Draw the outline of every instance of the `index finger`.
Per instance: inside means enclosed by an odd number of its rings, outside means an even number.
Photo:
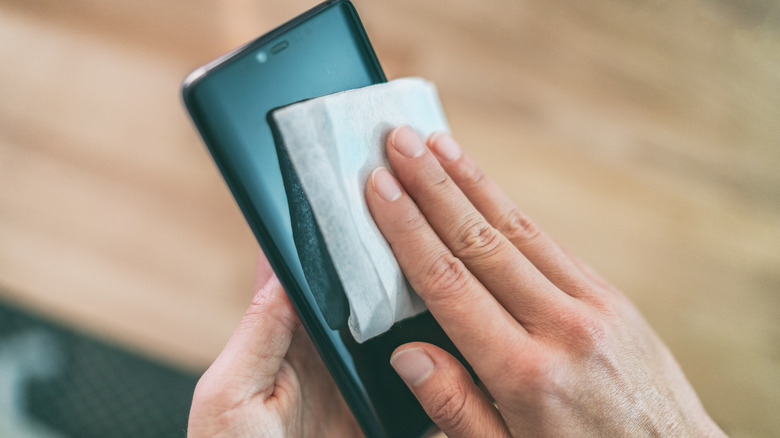
[[[372,174],[366,190],[367,203],[378,226],[389,243],[404,273],[444,331],[479,374],[488,370],[483,369],[487,364],[477,359],[489,355],[493,358],[490,363],[504,365],[500,357],[507,353],[507,342],[523,342],[527,337],[525,330],[496,300],[439,238],[411,198],[401,189],[400,185],[386,168],[378,168]]]

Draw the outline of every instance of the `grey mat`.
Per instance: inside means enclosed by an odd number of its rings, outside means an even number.
[[[191,398],[197,377],[177,370],[49,322],[0,301],[0,437],[35,438],[62,437],[146,437],[184,437]]]

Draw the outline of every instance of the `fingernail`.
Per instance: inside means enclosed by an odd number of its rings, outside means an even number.
[[[373,188],[379,195],[383,199],[388,202],[394,201],[401,197],[402,193],[400,186],[396,180],[385,167],[379,167],[372,172],[371,179]]]
[[[424,154],[425,147],[422,141],[414,130],[409,125],[404,125],[393,130],[391,134],[391,145],[403,155],[409,158],[414,158]]]
[[[455,140],[449,135],[445,133],[435,133],[430,140],[430,144],[433,151],[442,161],[449,162],[457,160],[461,155],[461,149]]]
[[[410,348],[412,349],[403,350],[393,355],[390,360],[391,365],[405,382],[412,386],[417,386],[427,379],[434,369],[434,364],[429,355],[424,350],[417,348]]]

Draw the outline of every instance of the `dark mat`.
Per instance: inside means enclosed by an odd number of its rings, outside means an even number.
[[[60,437],[104,438],[109,437],[185,437],[191,397],[198,377],[177,370],[44,320],[0,301],[0,437],[35,438]]]

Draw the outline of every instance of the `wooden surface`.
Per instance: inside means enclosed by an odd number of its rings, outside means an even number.
[[[705,0],[631,2],[604,0],[529,2],[507,1],[402,1],[356,2],[389,78],[419,74],[437,83],[453,131],[462,144],[535,220],[632,297],[678,358],[710,413],[734,438],[780,435],[780,72],[780,6],[770,1]],[[258,35],[313,5],[314,1],[196,1],[0,0],[0,299],[15,302],[54,319],[189,370],[202,370],[215,357],[248,303],[256,244],[178,101],[178,84],[191,69]]]

